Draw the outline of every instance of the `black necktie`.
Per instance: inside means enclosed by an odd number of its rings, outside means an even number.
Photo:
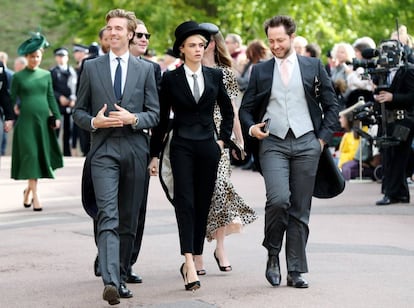
[[[200,92],[197,80],[197,75],[195,74],[192,75],[194,83],[193,84],[193,94],[196,102],[198,102],[200,98]]]
[[[121,58],[119,57],[117,57],[118,64],[116,68],[114,82],[114,90],[115,96],[118,101],[120,101],[122,97],[121,88],[122,83],[121,82],[122,70],[120,62]]]

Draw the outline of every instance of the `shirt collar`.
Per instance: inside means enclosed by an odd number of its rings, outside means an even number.
[[[279,67],[280,67],[281,62],[285,60],[291,63],[291,64],[295,63],[296,59],[297,59],[297,55],[295,51],[293,51],[288,57],[284,59],[279,59],[281,58],[274,57]]]
[[[186,75],[193,76],[191,75],[196,74],[198,78],[202,76],[202,66],[200,65],[201,66],[197,69],[198,70],[194,72],[185,64],[184,63],[183,67],[185,71]]]
[[[113,61],[117,61],[116,58],[119,57],[121,58],[124,63],[128,63],[129,55],[129,51],[128,51],[122,55],[120,56],[115,55],[111,50],[109,53],[109,57],[111,62]]]

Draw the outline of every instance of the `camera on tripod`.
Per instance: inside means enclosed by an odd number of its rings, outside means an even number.
[[[362,57],[365,59],[353,59],[353,69],[355,70],[360,67],[364,68],[366,72],[371,74],[380,73],[389,69],[401,66],[404,54],[404,52],[400,42],[396,40],[383,40],[380,44],[378,49],[373,49],[369,48],[362,51]]]

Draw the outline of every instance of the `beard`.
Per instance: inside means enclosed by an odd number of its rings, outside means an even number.
[[[277,58],[281,59],[285,59],[286,58],[291,54],[292,48],[290,45],[287,49],[277,50],[279,51],[273,50],[272,49],[272,54]]]

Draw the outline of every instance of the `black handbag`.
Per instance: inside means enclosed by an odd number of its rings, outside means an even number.
[[[238,163],[242,164],[246,162],[247,155],[243,148],[234,140],[232,139],[228,142],[228,146],[230,153],[230,155],[233,156],[233,154],[237,157]]]
[[[330,152],[328,147],[324,147],[320,157],[315,182],[313,196],[317,198],[332,198],[338,195],[344,191],[345,187],[345,180],[341,172],[337,166]]]
[[[52,128],[56,128],[56,117],[54,115],[50,115],[47,120],[48,126]]]

